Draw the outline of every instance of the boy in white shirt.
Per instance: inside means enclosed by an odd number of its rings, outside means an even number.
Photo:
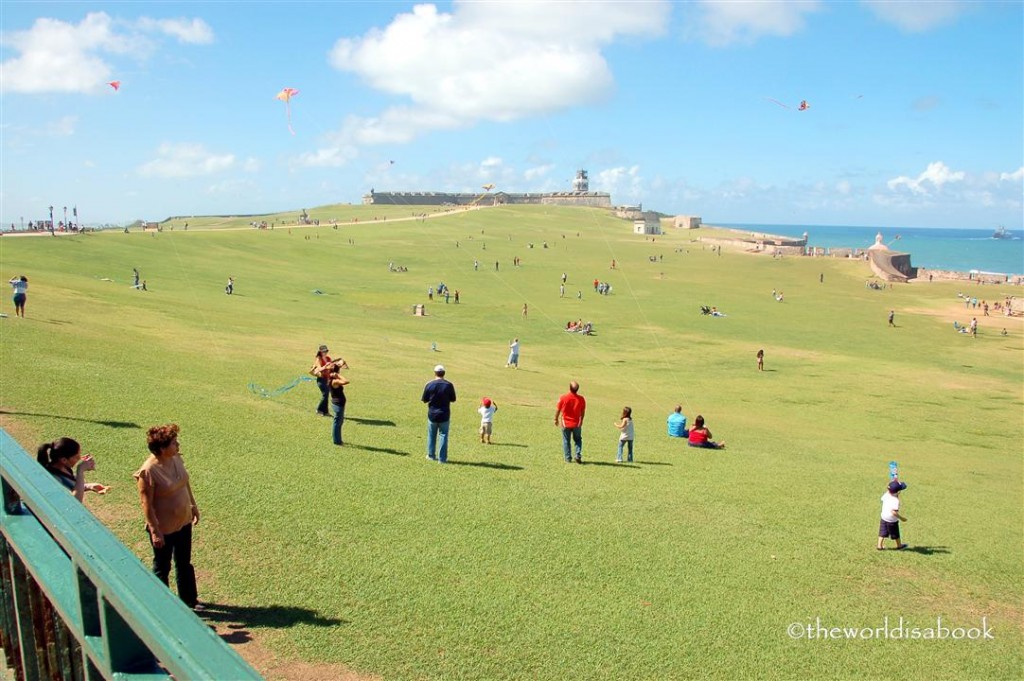
[[[894,479],[889,483],[886,493],[881,496],[882,505],[877,550],[883,550],[883,542],[887,537],[895,540],[897,550],[904,550],[908,546],[901,542],[899,526],[899,521],[907,521],[899,512],[900,503],[898,495],[900,491],[906,489],[907,484]]]
[[[481,416],[481,423],[479,433],[480,433],[481,443],[491,444],[491,436],[494,412],[498,409],[496,405],[489,397],[484,397],[481,402],[482,406],[478,410]]]

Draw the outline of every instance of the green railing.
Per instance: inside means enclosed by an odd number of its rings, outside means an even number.
[[[180,681],[258,679],[262,678],[146,568],[117,538],[38,464],[13,438],[0,428],[0,476],[2,480],[2,506],[0,510],[0,642],[7,665],[19,680],[64,679],[148,681],[173,677]]]

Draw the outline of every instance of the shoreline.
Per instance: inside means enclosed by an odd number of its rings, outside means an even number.
[[[774,256],[807,257],[859,260],[868,263],[868,248],[839,247],[823,247],[810,245],[800,238],[710,224],[704,224],[692,231],[704,228],[723,231],[735,234],[736,238],[697,237],[701,242],[728,246],[735,250],[737,244],[744,246],[741,250],[756,255],[770,254]],[[950,270],[938,268],[914,267],[916,276],[909,278],[906,283],[926,283],[934,281],[961,281],[978,285],[997,285],[1024,286],[1024,274],[998,272]],[[889,253],[904,255],[912,258],[912,253],[887,249]],[[871,276],[879,276],[873,272]]]

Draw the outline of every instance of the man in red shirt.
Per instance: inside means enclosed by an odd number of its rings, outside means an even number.
[[[573,380],[569,385],[569,392],[560,397],[556,409],[554,420],[556,426],[561,426],[564,458],[566,462],[571,462],[570,443],[570,437],[575,445],[575,463],[582,463],[581,457],[582,449],[582,423],[585,415],[586,405],[585,399],[578,394],[579,384]]]

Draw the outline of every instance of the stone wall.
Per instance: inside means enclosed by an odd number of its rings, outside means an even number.
[[[487,206],[504,204],[525,205],[552,205],[583,206],[611,208],[610,194],[602,192],[513,193],[504,192],[479,194],[436,192],[373,192],[363,196],[363,205],[454,205],[461,206],[474,204]]]
[[[1024,285],[1024,275],[1011,275],[995,273],[976,273],[933,269],[917,268],[917,281],[961,281],[966,283],[987,284],[1003,284],[1019,286]]]

